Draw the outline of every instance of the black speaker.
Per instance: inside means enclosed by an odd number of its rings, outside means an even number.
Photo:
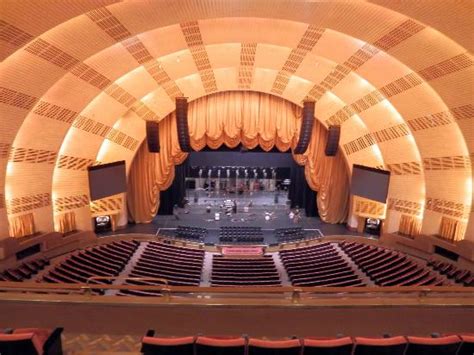
[[[303,118],[301,127],[299,140],[294,150],[294,154],[303,154],[307,149],[311,139],[312,132],[314,119],[315,105],[315,101],[304,101],[303,108]]]
[[[340,134],[340,126],[329,126],[325,151],[326,156],[335,156],[337,152],[339,144]]]
[[[190,143],[189,131],[188,124],[188,105],[187,98],[183,97],[176,97],[176,110],[177,128],[178,140],[180,147],[183,152],[191,152],[192,150]]]
[[[150,121],[146,121],[146,135],[147,141],[148,151],[152,153],[159,153],[160,151],[159,136],[159,124],[158,122]]]

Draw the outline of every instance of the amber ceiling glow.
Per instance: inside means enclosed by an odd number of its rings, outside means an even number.
[[[145,135],[144,120],[160,120],[174,109],[174,96],[185,95],[192,100],[216,92],[231,90],[250,90],[274,94],[299,105],[306,96],[316,100],[316,117],[325,125],[342,124],[341,147],[349,164],[356,163],[388,169],[393,173],[389,194],[387,227],[390,232],[398,231],[401,215],[414,216],[422,221],[422,234],[437,234],[443,217],[457,220],[466,229],[465,238],[474,240],[472,162],[474,148],[473,107],[473,1],[322,1],[314,2],[257,0],[239,1],[209,0],[117,1],[93,0],[65,1],[3,0],[0,4],[0,226],[0,237],[8,237],[8,224],[14,217],[33,213],[37,230],[50,231],[54,229],[54,217],[74,210],[79,228],[90,229],[90,215],[86,168],[91,164],[126,159],[129,166]]]

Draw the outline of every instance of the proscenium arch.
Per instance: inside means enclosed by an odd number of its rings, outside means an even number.
[[[65,186],[63,185],[67,184],[70,192],[72,185],[68,182],[76,180],[77,187],[86,186],[80,183],[77,179],[73,179],[71,175],[64,171],[65,174],[61,177],[63,177],[59,183],[60,186]],[[97,156],[96,160],[106,162],[110,160],[104,158],[103,147],[98,150],[102,152],[101,156]],[[376,156],[371,164],[378,166],[383,165],[383,160],[378,160]],[[120,81],[123,85],[131,74],[129,73],[118,79],[117,82]],[[72,137],[67,136],[67,142],[79,142],[79,140],[76,140]],[[199,81],[201,79],[195,74],[191,74],[187,76]],[[73,189],[76,194],[83,194],[88,192],[86,191],[80,191]],[[214,71],[231,69],[233,68],[215,68]],[[148,93],[139,99],[143,100],[144,97],[151,97],[149,96],[154,93]],[[292,78],[298,80],[307,81],[294,75]],[[238,88],[234,86],[231,86],[226,89],[229,90],[234,90]],[[293,99],[294,103],[300,104],[301,100],[299,99]],[[59,174],[62,170],[57,168],[54,172]],[[112,146],[108,141],[104,141],[107,146]],[[256,68],[256,70],[267,70],[267,68]],[[53,191],[60,190],[53,185]],[[360,124],[365,127],[364,123],[360,120]],[[172,111],[168,111],[163,114],[166,115]],[[183,53],[184,52],[180,51],[179,53],[182,57]],[[60,152],[68,155],[67,151]],[[416,147],[414,145],[412,149],[416,151]],[[235,43],[231,45],[240,46],[240,44],[235,44]],[[364,133],[368,133],[368,130],[364,130],[363,134]],[[223,46],[229,46],[230,44],[223,44]],[[179,79],[176,81],[182,80],[186,80],[186,76],[184,79]],[[168,107],[172,110],[172,104]],[[135,68],[134,71],[141,69],[139,68]],[[54,181],[57,181],[55,174]],[[373,149],[378,149],[376,145]],[[321,61],[320,57],[317,61]],[[276,70],[276,67],[271,69]],[[414,158],[419,160],[419,157]],[[208,48],[212,46],[205,46]],[[143,131],[142,133],[142,140],[143,138]],[[158,91],[162,92],[159,88]],[[63,144],[63,148],[66,148]],[[128,119],[124,121],[129,121]],[[116,127],[116,124],[113,125]],[[71,131],[68,133],[72,133]],[[217,46],[219,45],[212,45]],[[269,91],[266,92],[270,93]],[[321,123],[325,124],[324,122]],[[300,97],[302,99],[304,98]]]
[[[119,81],[123,81],[120,77],[117,81],[117,82]],[[73,142],[73,140],[67,139],[68,142],[72,142],[71,141]],[[89,109],[87,108],[84,110],[86,111]],[[55,190],[53,187],[53,193],[54,195],[54,190]],[[311,55],[308,55],[309,58]],[[95,102],[94,100],[91,102]],[[288,49],[287,49],[288,51],[290,50]],[[319,62],[321,61],[319,60],[318,60]],[[125,74],[124,78],[126,76]],[[334,64],[333,66],[335,66]],[[64,147],[64,144],[63,145]]]
[[[55,184],[69,184],[69,191],[73,190],[75,195],[88,194],[87,187],[87,175],[83,173],[70,170],[55,169],[55,173],[53,181],[53,191],[55,188]],[[116,145],[111,144],[104,139],[102,145],[98,152],[103,150],[104,146],[109,148],[107,154],[103,151],[99,161],[106,162],[117,160],[118,157],[117,150],[113,149]],[[87,228],[90,224],[90,215],[89,206],[87,205],[82,208],[77,214],[77,220],[82,223],[81,228]],[[129,117],[131,116],[123,118],[123,121],[128,121],[132,120],[142,131],[141,141],[142,143],[145,137],[144,128],[145,122],[137,117]],[[136,150],[125,157],[120,155],[121,159],[126,159],[127,163],[127,174],[134,158]],[[373,164],[384,164],[380,156],[373,156]],[[301,101],[291,101],[276,95],[274,95],[292,103],[296,105],[301,105]],[[207,94],[197,97],[193,97],[193,101],[208,95]],[[229,90],[220,90],[210,95],[228,91]],[[273,95],[271,92],[257,91],[268,94]],[[351,164],[348,164],[348,171],[351,171]],[[168,114],[172,113],[175,109],[171,109]],[[324,122],[320,120],[319,121],[324,127]],[[121,216],[121,220],[125,221],[126,219]],[[196,76],[194,80],[201,80]],[[345,157],[346,163],[347,163],[347,158]],[[98,156],[96,160],[99,160]],[[316,114],[316,119],[318,119]]]
[[[258,145],[267,151],[275,147],[282,152],[295,147],[299,136],[303,110],[293,103],[274,95],[251,91],[227,91],[222,93],[209,94],[190,103],[189,107],[190,139],[192,147],[199,151],[207,145],[213,149],[225,145],[232,148],[240,143],[249,149]],[[127,209],[132,214],[130,220],[142,223],[146,223],[152,220],[156,213],[156,203],[160,200],[155,191],[168,189],[174,177],[174,165],[182,163],[188,155],[179,149],[175,110],[160,125],[160,140],[161,150],[159,154],[149,154],[145,141],[141,146],[134,161],[131,165],[129,180],[130,204]],[[305,165],[305,175],[311,188],[323,192],[318,199],[318,205],[321,209],[322,220],[334,223],[341,221],[347,217],[349,192],[348,179],[349,167],[342,153],[333,158],[324,156],[324,143],[326,139],[326,130],[319,121],[313,131],[313,136],[304,155],[293,156],[297,164]],[[326,193],[334,195],[334,199],[320,205],[320,201],[328,201],[325,197]],[[111,197],[110,201],[119,201],[121,197]],[[334,175],[328,176],[332,170]]]
[[[69,142],[73,141],[72,142],[75,140],[68,140]],[[116,81],[123,81],[120,79],[118,80]],[[311,55],[308,55],[308,57],[311,57]],[[419,158],[417,159],[413,159],[415,160],[419,160]],[[53,187],[53,193],[55,189]],[[373,89],[373,87],[370,88]],[[374,146],[375,148],[377,147],[375,146]],[[356,75],[358,74],[353,74]],[[86,109],[87,111],[87,108]]]
[[[53,190],[54,192],[54,189]]]
[[[17,175],[17,177],[18,177],[18,176]]]

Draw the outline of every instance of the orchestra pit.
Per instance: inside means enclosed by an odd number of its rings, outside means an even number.
[[[314,1],[292,0],[0,0],[0,355],[165,355],[291,355],[474,354],[474,234],[473,171],[474,149],[474,2],[469,0],[328,0]]]

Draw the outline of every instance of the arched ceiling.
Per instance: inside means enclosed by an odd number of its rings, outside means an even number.
[[[45,2],[4,0],[0,5],[0,187],[0,236],[6,235],[7,218],[33,212],[38,229],[52,230],[52,215],[79,209],[83,227],[89,223],[86,167],[90,164],[125,159],[130,163],[144,136],[144,120],[159,120],[174,109],[173,97],[184,94],[192,100],[211,93],[228,90],[251,90],[271,93],[298,104],[306,97],[317,100],[316,116],[324,124],[342,124],[341,146],[349,162],[381,167],[393,171],[389,197],[390,229],[397,230],[401,213],[423,218],[423,233],[436,234],[442,217],[457,219],[466,224],[472,212],[472,158],[474,149],[473,98],[472,21],[467,20],[474,9],[472,2],[396,2],[391,1],[355,2],[326,1],[318,2],[284,1],[168,1],[132,2],[103,1]]]

